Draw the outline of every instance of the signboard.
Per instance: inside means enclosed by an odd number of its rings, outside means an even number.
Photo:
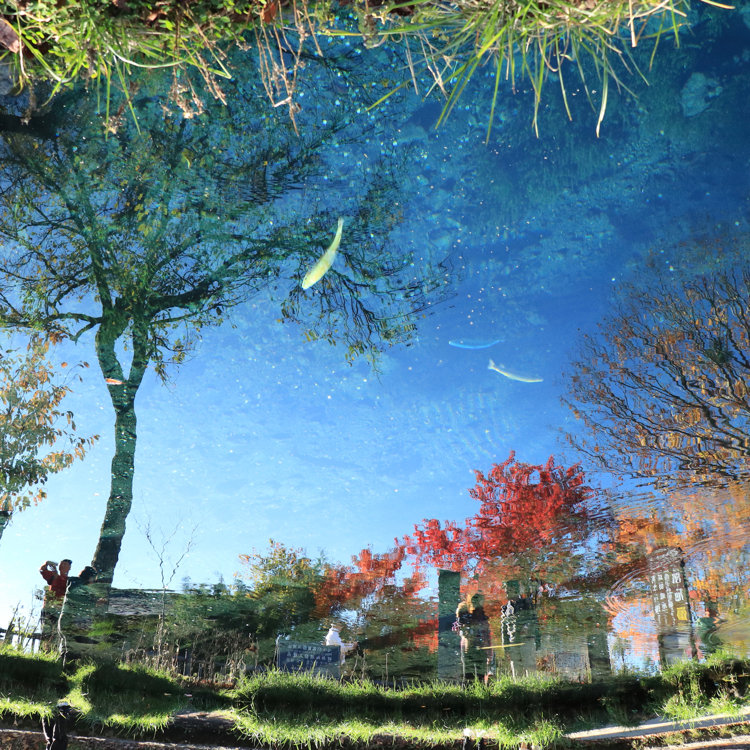
[[[315,643],[302,643],[287,641],[278,641],[277,665],[279,669],[287,671],[307,671],[324,674],[336,679],[340,678],[340,646],[328,646]]]
[[[654,551],[649,557],[649,573],[654,609],[654,617],[660,631],[671,630],[677,627],[689,624],[690,618],[687,597],[687,589],[684,571],[684,564],[681,553],[677,549],[663,548]]]

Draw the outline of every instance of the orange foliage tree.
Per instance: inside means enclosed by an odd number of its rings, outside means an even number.
[[[321,585],[316,593],[316,607],[321,616],[333,614],[339,610],[354,607],[368,597],[376,596],[386,586],[395,582],[395,575],[401,568],[405,555],[403,548],[398,547],[392,551],[385,553],[374,553],[369,549],[364,549],[357,555],[353,557],[351,565],[331,565],[326,568]]]
[[[364,549],[357,555],[353,557],[351,565],[327,565],[316,593],[316,610],[321,617],[333,616],[345,610],[358,611],[363,617],[367,610],[372,610],[376,603],[395,596],[405,601],[414,600],[427,583],[425,577],[417,570],[411,575],[397,578],[406,557],[404,545],[397,545],[393,550],[383,553],[375,553],[368,549]]]
[[[750,557],[750,499],[747,483],[731,482],[724,488],[698,488],[672,492],[667,496],[658,526],[652,526],[650,541],[651,545],[681,547],[686,563],[692,602],[702,602],[707,613],[713,615],[736,608],[737,604],[745,600],[750,589],[746,573]]]
[[[433,602],[421,597],[420,593],[427,585],[426,579],[418,569],[408,573],[402,569],[407,556],[403,545],[399,545],[386,553],[375,553],[368,548],[353,557],[351,565],[327,565],[315,595],[317,616],[345,622],[349,634],[368,655],[367,664],[373,674],[381,674],[389,656],[392,670],[418,675],[421,661],[412,654],[420,650],[434,651],[437,646],[437,613]],[[426,666],[422,659],[421,669]]]
[[[0,354],[0,535],[14,510],[25,507],[46,497],[44,486],[49,476],[66,468],[77,458],[81,459],[97,437],[84,437],[77,434],[72,412],[61,410],[61,403],[70,390],[67,384],[55,381],[52,365],[48,359],[49,341],[33,337],[23,356],[9,350]]]
[[[684,546],[690,572],[690,588],[695,599],[703,602],[707,613],[711,615],[736,611],[746,602],[750,591],[750,583],[746,572],[750,563],[750,499],[747,483],[731,482],[726,488],[678,493],[671,498],[672,504],[681,511],[681,517],[689,542]]]
[[[613,625],[619,631],[638,603],[648,612],[651,594],[648,582],[649,554],[659,548],[679,549],[685,565],[691,605],[698,616],[729,618],[740,610],[750,593],[750,588],[745,572],[750,561],[750,499],[745,482],[730,482],[724,487],[696,487],[671,491],[662,496],[652,496],[641,509],[635,510],[629,505],[615,511],[609,541],[600,549],[609,566],[592,579],[584,580],[583,584],[600,584],[608,591],[607,606]]]

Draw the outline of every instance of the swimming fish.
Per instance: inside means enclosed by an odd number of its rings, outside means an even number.
[[[310,270],[306,273],[301,285],[303,289],[307,289],[321,279],[325,273],[329,270],[335,258],[341,239],[343,227],[343,218],[339,218],[337,229],[333,242]]]
[[[497,366],[491,358],[488,365],[488,369],[495,371],[507,378],[517,381],[527,383],[533,383],[542,382],[543,378],[527,377],[516,374],[506,370],[504,370]]]
[[[469,339],[460,339],[456,340],[449,340],[448,344],[451,346],[464,349],[469,349],[473,350],[489,348],[501,342],[502,339],[493,340],[489,341],[485,340]]]

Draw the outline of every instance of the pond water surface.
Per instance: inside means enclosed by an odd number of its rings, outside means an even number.
[[[344,667],[377,678],[547,671],[580,679],[707,656],[721,649],[746,656],[750,639],[747,562],[750,542],[750,498],[746,484],[750,435],[750,260],[748,253],[750,29],[740,13],[726,13],[704,42],[660,49],[646,83],[629,76],[632,95],[612,85],[601,131],[583,88],[569,82],[570,122],[554,80],[544,94],[535,136],[532,91],[503,89],[491,133],[486,136],[493,74],[477,73],[449,118],[436,129],[442,103],[408,87],[373,109],[367,107],[409,75],[395,52],[333,43],[301,73],[296,135],[285,111],[266,100],[250,52],[236,54],[225,106],[203,94],[204,114],[188,119],[167,102],[170,79],[144,75],[132,97],[139,128],[125,111],[106,138],[95,89],[60,95],[20,134],[7,123],[3,136],[3,264],[6,305],[67,335],[48,352],[53,377],[71,388],[60,408],[73,411],[77,434],[99,437],[82,458],[47,480],[45,500],[9,514],[0,541],[0,627],[41,628],[43,562],[72,559],[72,574],[92,564],[97,574],[72,619],[70,647],[148,652],[177,645],[220,670],[231,653],[249,668],[270,663],[283,642],[322,644],[333,624],[352,649]],[[10,326],[4,348],[25,354],[26,333]],[[90,638],[88,627],[103,619],[115,636]],[[5,97],[4,112],[20,116],[26,101]],[[46,594],[47,626],[61,602]],[[155,629],[160,611],[166,613],[166,636]]]

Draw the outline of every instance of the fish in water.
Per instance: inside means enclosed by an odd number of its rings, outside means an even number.
[[[499,368],[492,359],[489,359],[488,369],[495,371],[507,378],[517,381],[527,383],[533,383],[542,382],[543,378],[529,377],[524,376]]]
[[[449,340],[448,345],[458,348],[475,350],[489,348],[501,342],[503,339],[489,340],[467,339],[461,339],[455,340]]]
[[[307,289],[319,281],[330,268],[335,258],[341,239],[343,227],[343,218],[339,218],[336,234],[332,243],[314,265],[306,274],[301,285],[303,289]]]

